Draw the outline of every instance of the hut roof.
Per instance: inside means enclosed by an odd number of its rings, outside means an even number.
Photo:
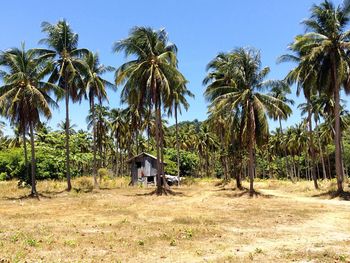
[[[143,152],[133,157],[126,161],[129,162],[130,162],[137,158],[144,156],[147,156],[155,160],[157,159],[156,157],[150,154]],[[166,162],[163,163],[166,164]]]

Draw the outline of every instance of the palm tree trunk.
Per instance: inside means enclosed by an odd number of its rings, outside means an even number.
[[[250,182],[250,186],[249,190],[251,197],[254,193],[254,189],[253,185],[254,181],[254,152],[255,132],[255,124],[253,107],[250,104],[249,109],[249,114],[248,121],[250,129],[249,133],[250,133],[248,146],[249,160],[249,170],[248,170]]]
[[[229,162],[228,157],[229,156],[224,156],[224,162],[225,168],[227,175],[227,180],[231,180],[231,174],[230,174],[228,162]]]
[[[207,148],[206,151],[205,157],[206,163],[206,177],[209,178],[210,174],[209,167],[210,169],[209,164],[209,153]]]
[[[156,145],[157,161],[156,159],[157,167],[157,172],[156,176],[157,186],[157,195],[162,195],[162,190],[161,173],[160,154],[160,133],[159,128],[160,130],[159,120],[159,116],[160,114],[158,106],[158,97],[156,96],[155,106],[156,118],[155,133],[156,141]]]
[[[161,101],[160,94],[158,94],[159,98],[159,104],[158,102],[159,112],[159,122],[160,140],[160,160],[161,164],[160,165],[161,169],[162,181],[163,184],[162,187],[164,191],[169,187],[166,180],[165,176],[164,163],[164,138],[162,121],[161,110]]]
[[[71,184],[70,165],[70,152],[69,139],[70,139],[69,128],[69,87],[67,84],[67,77],[65,80],[65,96],[66,116],[66,125],[65,129],[66,137],[66,167],[67,187],[67,191],[70,191],[72,187]]]
[[[342,163],[343,169],[343,179],[345,183],[348,183],[348,173],[346,165],[344,164],[344,160]],[[343,140],[341,139],[342,155],[344,156],[345,149],[344,146]]]
[[[335,162],[337,181],[337,187],[338,193],[342,193],[343,191],[343,179],[344,175],[343,174],[342,164],[343,158],[342,160],[341,143],[341,138],[340,115],[340,88],[338,84],[338,80],[336,68],[336,63],[334,53],[332,56],[332,78],[333,82],[334,98],[335,103],[334,107],[335,127],[334,126],[335,132],[334,140],[335,146]]]
[[[25,123],[23,128],[22,135],[22,136],[24,152],[25,168],[25,178],[26,184],[29,180],[28,163],[28,157],[27,146],[25,134]]]
[[[36,184],[36,167],[35,152],[34,135],[33,122],[31,121],[29,121],[30,125],[30,131],[31,149],[31,194],[32,196],[36,196],[37,195]]]
[[[325,180],[327,177],[327,175],[325,163],[324,156],[321,144],[320,137],[318,139],[318,143],[320,154],[322,165],[323,179]]]
[[[177,109],[178,107],[176,103],[175,102],[174,109],[175,118],[176,134],[176,138],[177,156],[177,175],[178,180],[177,182],[179,187],[180,183],[180,148],[178,134],[179,133],[178,128],[178,122]]]
[[[324,150],[326,151],[327,161],[328,171],[328,175],[329,179],[332,179],[332,170],[330,160],[329,154],[327,148]]]
[[[297,181],[300,181],[300,175],[301,171],[299,170],[301,170],[300,165],[300,158],[298,158],[297,167]]]
[[[116,177],[119,176],[119,166],[118,153],[119,155],[118,150],[119,145],[118,142],[118,136],[116,135],[115,141],[116,139],[115,148],[115,175]]]
[[[243,169],[243,164],[241,159],[241,163],[239,171],[236,174],[236,185],[239,190],[242,190],[243,189],[242,185],[241,180]]]
[[[136,124],[135,127],[135,137],[136,151],[136,155],[140,154],[139,153],[139,139],[138,141],[139,137],[138,124]]]
[[[316,189],[320,188],[318,186],[316,174],[315,167],[316,158],[315,156],[315,152],[313,140],[312,120],[312,115],[310,107],[308,110],[308,120],[310,144],[311,162],[311,173],[314,184],[315,189]]]
[[[93,130],[93,170],[94,186],[95,188],[99,188],[99,185],[97,179],[97,162],[96,151],[97,153],[96,144],[96,124],[95,107],[94,98],[92,98],[91,103],[92,122]]]
[[[293,155],[292,157],[293,171],[292,180],[294,183],[294,179],[296,176],[296,166],[295,159],[295,155]]]
[[[286,147],[284,148],[285,162],[285,170],[287,178],[288,178],[288,169],[289,165],[288,160],[288,156]],[[282,127],[281,118],[279,118],[279,122],[280,130],[281,135],[283,136],[283,131]]]

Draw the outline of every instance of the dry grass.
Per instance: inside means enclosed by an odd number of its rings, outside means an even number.
[[[243,191],[232,190],[232,186],[219,187],[216,180],[196,180],[189,185],[173,189],[179,195],[158,197],[146,194],[153,190],[149,188],[128,187],[128,179],[105,180],[101,186],[101,190],[88,191],[90,178],[81,178],[74,181],[73,185],[77,190],[68,193],[64,191],[66,183],[54,181],[39,182],[38,189],[41,193],[40,200],[26,198],[29,189],[18,189],[15,182],[0,182],[0,262],[190,262],[291,262],[350,262],[350,223],[349,219],[350,207],[348,202],[307,197],[315,194],[311,188],[309,193],[304,187],[313,186],[309,182],[297,184],[287,182],[261,181],[256,184],[262,193],[254,198],[248,198]]]

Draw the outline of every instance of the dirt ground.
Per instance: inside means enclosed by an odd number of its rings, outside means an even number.
[[[261,181],[256,183],[256,188],[260,193],[257,197],[249,198],[245,191],[234,190],[230,185],[220,186],[217,181],[200,181],[188,186],[173,189],[177,195],[159,197],[147,194],[153,189],[128,187],[126,182],[119,179],[112,182],[106,182],[103,189],[86,193],[78,190],[69,193],[62,191],[65,185],[60,182],[39,182],[38,189],[42,193],[40,200],[25,198],[28,189],[18,190],[15,182],[0,182],[0,262],[350,262],[350,202],[312,196],[317,194],[321,196],[327,190],[314,191],[310,182],[298,183]]]

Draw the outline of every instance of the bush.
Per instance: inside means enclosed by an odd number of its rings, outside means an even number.
[[[180,150],[180,175],[183,176],[189,176],[194,175],[195,171],[199,168],[198,167],[199,160],[197,155],[188,151]],[[167,148],[165,151],[165,160],[168,164],[164,167],[167,173],[167,169],[172,171],[174,173],[168,173],[176,175],[177,173],[177,150],[173,148]]]
[[[81,177],[76,180],[76,185],[75,190],[78,192],[82,191],[85,192],[91,192],[93,189],[93,184],[91,180],[85,177]]]
[[[18,148],[13,148],[15,149],[10,149],[3,151],[0,152],[0,172],[2,180],[4,180],[16,178],[20,179],[24,181],[26,181],[30,178],[25,178],[25,172],[24,155],[22,149]]]
[[[98,169],[98,175],[100,178],[104,178],[105,179],[111,177],[111,174],[109,170],[105,168],[102,168]]]
[[[6,172],[2,172],[1,174],[0,172],[0,181],[5,181],[7,179],[7,175]]]

